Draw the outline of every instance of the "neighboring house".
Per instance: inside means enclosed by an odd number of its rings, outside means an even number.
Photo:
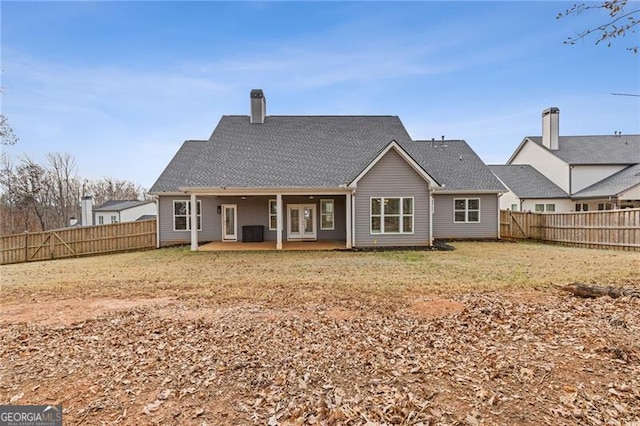
[[[525,137],[506,164],[511,165],[530,165],[569,195],[572,202],[571,209],[562,209],[559,211],[580,211],[640,207],[640,135],[623,135],[616,131],[614,135],[559,136],[559,108],[547,108],[542,115],[542,136]]]
[[[223,116],[208,140],[185,142],[149,191],[158,198],[158,246],[189,243],[194,251],[201,242],[275,240],[277,249],[281,249],[284,241],[343,240],[346,247],[407,246],[430,246],[434,239],[499,239],[499,194],[506,190],[464,140],[413,141],[397,116],[266,116],[266,99],[260,89],[250,93],[250,116]]]
[[[573,203],[570,199],[568,194],[530,165],[489,165],[490,170],[496,175],[509,191],[500,198],[500,210],[546,212],[569,211],[573,208]]]
[[[93,223],[97,225],[118,223],[125,222],[131,222],[144,219],[141,218],[154,218],[156,214],[156,205],[154,201],[150,200],[143,201],[137,200],[110,200],[97,207],[93,208]]]

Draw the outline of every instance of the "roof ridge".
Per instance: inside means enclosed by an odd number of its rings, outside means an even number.
[[[277,118],[286,117],[307,117],[311,118],[330,117],[385,117],[389,117],[398,118],[398,115],[394,115],[388,114],[389,115],[381,114],[346,114],[342,115],[338,114],[310,114],[306,115],[300,114],[279,114],[275,115],[266,115],[265,118],[274,117],[279,117]],[[248,118],[250,115],[223,115],[223,117],[237,117]]]

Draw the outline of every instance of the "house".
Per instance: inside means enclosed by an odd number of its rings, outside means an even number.
[[[489,165],[490,169],[508,190],[500,199],[500,210],[545,212],[570,211],[574,206],[567,193],[530,165],[524,165]]]
[[[529,136],[524,139],[507,162],[507,165],[529,165],[568,194],[571,204],[561,203],[562,208],[555,211],[585,211],[640,207],[640,135],[622,135],[619,131],[611,135],[559,136],[559,108],[553,107],[542,112],[542,136]]]
[[[152,200],[109,200],[97,207],[92,207],[92,198],[89,196],[84,196],[81,201],[82,225],[85,226],[109,224],[142,220],[155,218],[156,214],[156,203]]]
[[[289,241],[342,241],[345,248],[392,246],[431,246],[435,239],[499,239],[499,195],[506,190],[464,140],[415,141],[411,139],[398,116],[271,116],[266,114],[266,100],[261,89],[250,92],[250,115],[223,116],[208,140],[186,140],[150,190],[158,202],[158,246],[189,243],[194,251],[201,243],[215,241],[274,241],[278,250]]]

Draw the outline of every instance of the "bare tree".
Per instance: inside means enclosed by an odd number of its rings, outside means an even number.
[[[608,17],[604,23],[595,27],[589,28],[579,33],[574,37],[568,37],[564,44],[573,44],[592,35],[596,36],[595,44],[606,42],[609,48],[612,44],[612,40],[630,34],[636,33],[637,24],[640,24],[640,9],[637,2],[628,2],[628,0],[610,0],[600,3],[589,3],[575,4],[564,12],[559,13],[556,18],[558,19],[569,16],[578,16],[584,13],[591,12],[607,13]],[[626,48],[627,50],[637,53],[640,48],[637,44]]]
[[[111,199],[123,200],[144,199],[148,197],[144,189],[131,181],[109,178],[93,181],[83,181],[78,176],[78,168],[73,156],[66,153],[50,153],[46,155],[46,162],[41,164],[26,156],[21,157],[15,165],[4,151],[0,159],[0,199],[1,227],[2,233],[18,233],[26,230],[31,231],[46,230],[68,226],[70,217],[80,217],[80,198],[84,195],[92,195],[97,205]]]
[[[13,130],[9,124],[7,119],[4,114],[0,114],[0,145],[14,145],[18,140]]]
[[[95,205],[100,205],[109,200],[132,200],[145,199],[148,197],[144,188],[130,181],[114,179],[115,178],[106,177],[100,180],[86,182],[83,186],[83,191],[84,195],[92,195]]]
[[[15,134],[11,126],[9,125],[8,120],[4,114],[0,114],[0,145],[13,145],[19,141]],[[4,92],[4,87],[0,87],[0,93]],[[1,70],[3,73],[4,69]]]
[[[52,222],[50,225],[54,227],[63,227],[68,225],[70,217],[78,217],[80,212],[79,203],[80,195],[80,182],[77,176],[77,169],[75,158],[67,153],[48,153],[46,157],[48,161],[48,175],[52,200]]]

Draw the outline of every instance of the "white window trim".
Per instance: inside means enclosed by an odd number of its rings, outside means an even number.
[[[174,232],[184,232],[191,231],[190,223],[191,213],[190,208],[191,200],[173,200],[172,207],[173,208],[172,213],[172,220],[173,222],[172,226]],[[176,221],[175,220],[176,216],[175,211],[175,204],[179,202],[181,203],[184,202],[187,206],[187,210],[186,215],[177,215],[180,217],[185,216],[187,220],[186,221],[186,229],[176,229],[175,226]],[[199,206],[200,214],[197,215],[196,222],[199,218],[199,226],[197,230],[200,231],[202,230],[202,212],[203,214],[201,200],[197,200],[197,205]]]
[[[454,223],[464,223],[477,224],[481,223],[481,198],[453,198],[453,219]],[[468,218],[470,210],[469,211],[468,204],[469,200],[478,200],[478,210],[477,208],[478,216],[478,221],[469,221]],[[460,200],[465,200],[465,210],[456,210],[456,201]],[[460,211],[465,211],[465,221],[460,221],[456,220],[456,212]],[[470,211],[476,211],[475,209]]]
[[[320,230],[334,230],[335,228],[335,200],[333,199],[321,199],[320,202]],[[323,222],[322,218],[325,214],[323,210],[323,204],[325,204],[326,203],[331,203],[332,205],[332,211],[329,213],[325,213],[328,215],[330,214],[332,218],[332,222],[331,220],[332,226],[330,227],[323,227]]]
[[[268,226],[270,231],[277,231],[277,199],[272,199],[268,200],[268,221],[269,225]],[[276,217],[276,227],[272,227],[271,225],[271,221],[272,217]],[[271,211],[271,207],[272,203],[276,205],[276,213],[272,214]]]
[[[415,231],[415,201],[414,197],[370,197],[369,202],[369,217],[370,235],[398,235],[402,234],[407,235],[413,235]],[[399,215],[400,219],[399,224],[399,232],[385,232],[384,227],[384,199],[400,199],[400,211]],[[381,205],[381,213],[375,216],[380,218],[381,228],[380,232],[374,232],[372,228],[372,220],[373,215],[371,207],[371,201],[374,199],[380,199]],[[404,214],[404,206],[403,199],[412,199],[412,214]],[[403,231],[404,219],[405,216],[411,216],[412,224],[411,232],[407,232]],[[391,215],[394,217],[397,215]]]

